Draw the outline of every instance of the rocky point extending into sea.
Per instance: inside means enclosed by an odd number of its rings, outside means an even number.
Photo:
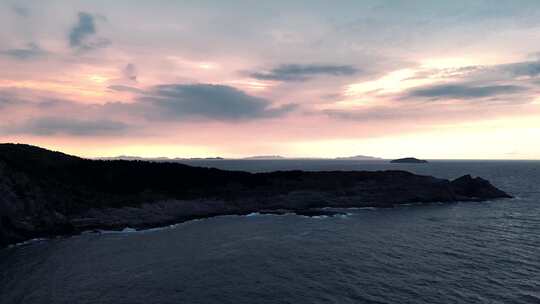
[[[0,144],[0,247],[34,238],[76,234],[89,230],[103,229],[146,228],[161,226],[193,219],[222,215],[245,214],[256,212],[280,214],[290,212],[308,216],[333,213],[323,207],[347,208],[352,207],[391,207],[402,204],[440,202],[479,201],[511,197],[484,179],[467,175],[452,181],[400,171],[326,171],[322,172],[284,171],[265,173],[253,173],[194,167],[177,163],[116,160],[89,160],[32,146],[19,144]]]

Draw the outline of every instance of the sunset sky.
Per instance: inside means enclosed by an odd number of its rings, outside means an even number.
[[[88,157],[125,155],[178,157],[213,156],[235,157],[275,154],[293,157],[332,157],[362,154],[388,158],[411,156],[432,159],[540,159],[540,1],[130,1],[0,1],[0,141],[27,143]]]

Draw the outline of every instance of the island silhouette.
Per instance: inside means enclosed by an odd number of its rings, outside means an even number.
[[[419,159],[412,157],[406,157],[408,158],[404,158],[396,159],[389,162],[394,163],[404,163],[421,164],[428,163],[428,161]]]

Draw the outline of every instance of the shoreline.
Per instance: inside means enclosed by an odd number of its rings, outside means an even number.
[[[332,207],[327,207],[315,208],[318,210],[308,210],[315,211],[309,215],[304,215],[302,211],[298,210],[277,210],[274,212],[271,210],[264,210],[258,212],[231,214],[221,214],[184,220],[171,223],[164,223],[153,225],[142,225],[138,227],[132,227],[126,226],[115,229],[111,227],[104,227],[80,231],[76,233],[66,234],[60,234],[35,238],[14,244],[10,244],[4,248],[0,248],[0,250],[16,248],[57,239],[66,239],[86,235],[112,235],[110,234],[122,235],[157,232],[176,228],[181,225],[222,217],[249,217],[272,216],[293,216],[307,218],[320,219],[336,217],[341,218],[345,218],[357,214],[345,211],[365,211],[388,210],[396,208],[431,206],[435,205],[440,206],[464,203],[468,204],[472,201],[457,201],[455,202],[425,202],[398,204],[380,207],[375,206],[355,207],[342,207],[338,208]],[[473,201],[479,203],[486,203],[518,199],[515,197],[510,198],[501,198],[483,201]]]

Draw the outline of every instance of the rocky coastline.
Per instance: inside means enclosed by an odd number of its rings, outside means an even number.
[[[402,204],[440,202],[479,201],[511,197],[484,179],[467,175],[452,181],[400,171],[327,171],[323,172],[281,171],[266,173],[253,173],[193,167],[176,163],[116,160],[89,160],[23,144],[0,144],[0,248],[35,238],[77,234],[89,230],[121,230],[127,227],[141,229],[168,225],[194,219],[223,215],[242,215],[255,212],[279,214],[290,212],[305,216],[330,215],[334,212],[321,208],[376,207],[391,207]]]

